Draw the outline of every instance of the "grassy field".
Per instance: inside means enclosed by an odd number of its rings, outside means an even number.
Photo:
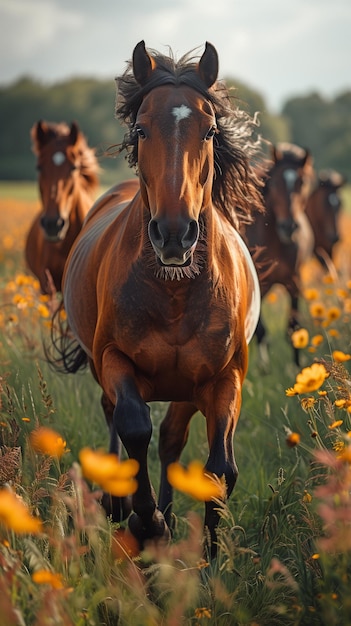
[[[0,263],[0,484],[18,495],[8,511],[4,492],[0,490],[0,626],[92,625],[155,626],[201,625],[205,626],[351,625],[350,571],[351,535],[351,438],[350,318],[351,314],[350,196],[347,190],[342,227],[343,236],[337,253],[335,274],[324,276],[313,261],[303,269],[304,295],[301,305],[301,322],[306,332],[301,339],[301,370],[292,362],[292,347],[286,336],[287,299],[283,289],[275,288],[262,305],[269,336],[269,366],[263,366],[254,340],[250,347],[250,366],[244,387],[242,413],[234,440],[240,479],[228,504],[221,506],[218,558],[212,562],[204,560],[201,547],[203,504],[180,491],[174,494],[175,533],[170,546],[151,546],[137,555],[120,527],[105,519],[100,506],[98,486],[84,480],[78,454],[83,447],[108,449],[108,436],[100,405],[100,391],[88,371],[74,376],[61,376],[51,370],[44,357],[43,342],[49,342],[49,305],[39,294],[36,282],[25,272],[23,245],[30,221],[39,207],[35,184],[0,184]],[[206,463],[207,447],[204,417],[199,414],[194,419],[182,462],[186,467],[194,459]],[[62,456],[46,454],[33,446],[33,435],[43,426],[52,428],[66,443]],[[157,455],[158,427],[166,407],[155,402],[152,407],[154,431],[150,446],[150,475],[157,491],[159,466]],[[327,376],[315,387],[309,366],[320,360]],[[299,393],[286,396],[286,389],[294,387],[298,373],[303,377]],[[24,526],[28,516],[42,524],[31,532]]]

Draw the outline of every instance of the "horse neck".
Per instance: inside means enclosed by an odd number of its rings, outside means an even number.
[[[71,223],[75,222],[81,226],[86,216],[93,204],[95,197],[95,191],[97,186],[89,185],[86,179],[81,176],[75,182],[73,190],[73,197],[72,208],[70,218]]]

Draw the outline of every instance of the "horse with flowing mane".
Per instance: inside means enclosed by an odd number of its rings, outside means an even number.
[[[137,490],[130,499],[105,495],[102,503],[115,521],[129,516],[129,527],[142,546],[146,540],[168,536],[171,523],[172,489],[168,479],[168,466],[179,459],[188,437],[191,418],[198,410],[205,416],[209,449],[205,472],[224,480],[226,497],[232,493],[238,473],[233,450],[233,437],[240,413],[242,388],[248,365],[248,344],[256,328],[260,305],[259,283],[252,259],[238,232],[241,223],[252,219],[252,212],[263,210],[259,180],[251,163],[260,155],[260,142],[252,137],[257,125],[247,114],[233,107],[224,84],[218,81],[218,58],[216,49],[208,42],[200,59],[190,52],[179,60],[147,49],[143,40],[136,45],[125,73],[118,78],[117,118],[128,126],[121,150],[126,150],[130,166],[137,166],[138,178],[126,181],[112,188],[95,203],[69,255],[63,279],[63,298],[69,326],[79,345],[72,346],[67,335],[56,342],[65,371],[74,372],[87,361],[103,392],[102,403],[110,432],[110,452],[121,455],[121,441],[129,457],[138,460]],[[149,404],[153,401],[171,402],[160,428],[159,451],[161,466],[161,480],[158,504],[149,478],[147,456],[152,430]],[[216,530],[219,520],[218,503],[209,500],[206,504],[205,523],[211,555],[216,553]]]
[[[306,214],[312,227],[314,235],[314,254],[324,268],[328,266],[333,258],[333,251],[335,244],[340,240],[339,227],[338,223],[342,204],[340,196],[340,190],[346,182],[346,179],[337,171],[330,169],[325,169],[318,172],[316,183],[307,201],[306,208]]]
[[[65,123],[51,123],[44,121],[38,121],[31,130],[33,150],[37,158],[37,167],[39,174],[39,188],[42,205],[40,213],[35,216],[27,236],[25,247],[25,259],[30,270],[39,280],[42,293],[53,295],[55,291],[61,291],[61,284],[64,267],[70,249],[81,228],[83,222],[94,201],[99,182],[98,175],[99,169],[94,150],[87,145],[87,140],[75,121],[69,126]]]
[[[269,169],[263,175],[265,182],[263,193],[266,212],[257,214],[255,221],[245,228],[245,237],[251,251],[259,250],[258,257],[262,267],[261,294],[263,299],[274,284],[282,284],[290,296],[290,312],[288,322],[288,332],[289,336],[299,325],[298,314],[298,301],[300,290],[300,267],[313,253],[313,232],[304,211],[314,178],[313,162],[309,151],[294,144],[283,142],[271,147],[271,160]],[[266,332],[261,315],[256,331],[256,335],[260,349],[260,355],[265,363],[269,360],[265,344]],[[294,348],[294,358],[297,365],[299,362],[299,353]]]

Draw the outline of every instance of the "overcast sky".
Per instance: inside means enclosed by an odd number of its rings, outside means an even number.
[[[143,38],[149,47],[164,53],[171,47],[177,57],[195,48],[202,48],[206,39],[216,46],[220,60],[220,77],[230,76],[238,79],[260,92],[271,110],[278,110],[287,98],[316,91],[326,97],[332,97],[351,88],[351,0],[0,0],[0,85],[7,85],[25,74],[48,84],[74,76],[100,77],[113,80],[116,75],[123,71],[136,43]]]

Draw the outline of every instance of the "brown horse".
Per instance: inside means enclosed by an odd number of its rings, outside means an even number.
[[[246,240],[251,250],[260,249],[259,260],[266,271],[262,271],[263,280],[260,281],[262,299],[274,284],[282,284],[290,295],[291,305],[288,326],[289,334],[298,327],[298,300],[300,288],[299,270],[302,263],[313,253],[313,233],[304,211],[314,175],[311,156],[308,151],[289,143],[282,143],[272,147],[272,156],[271,165],[265,177],[265,185],[263,193],[266,210],[265,214],[258,214],[254,222],[246,227]],[[267,361],[268,357],[265,344],[266,332],[261,315],[256,332],[262,360]],[[298,365],[298,350],[294,350],[294,359]]]
[[[70,249],[81,228],[83,221],[93,202],[98,185],[98,165],[93,149],[89,148],[83,134],[75,121],[69,127],[64,123],[58,124],[39,121],[30,129],[34,152],[37,157],[37,166],[39,173],[39,187],[42,206],[42,210],[34,219],[27,236],[25,251],[25,256],[28,267],[39,280],[42,293],[51,294],[54,290],[61,291],[61,284],[64,267]]]
[[[308,199],[306,206],[306,214],[311,224],[314,235],[314,254],[324,268],[333,257],[333,249],[335,245],[339,240],[339,227],[338,220],[340,215],[341,205],[341,200],[339,192],[341,188],[346,182],[345,178],[335,170],[329,169],[319,171],[316,183]]]
[[[128,455],[139,462],[138,488],[130,503],[105,496],[104,505],[115,521],[126,517],[133,505],[128,527],[141,543],[148,539],[168,535],[171,516],[172,490],[167,477],[167,465],[179,459],[187,440],[191,417],[200,410],[206,418],[209,449],[206,471],[225,479],[227,496],[233,491],[237,476],[232,441],[241,406],[241,391],[248,364],[248,343],[256,327],[260,303],[259,283],[251,257],[237,230],[241,218],[250,219],[252,209],[262,210],[260,183],[251,164],[260,147],[251,137],[255,124],[247,114],[232,108],[225,86],[217,81],[218,61],[216,49],[208,42],[200,59],[188,54],[179,60],[147,50],[142,40],[134,49],[132,61],[118,80],[117,117],[129,125],[121,149],[128,149],[130,166],[137,165],[138,180],[127,181],[110,189],[92,208],[68,258],[63,281],[63,297],[69,325],[79,343],[76,363],[70,351],[71,363],[61,354],[68,371],[75,371],[87,357],[94,375],[103,390],[102,404],[110,430],[110,451],[119,454],[121,441]],[[148,475],[147,453],[152,427],[148,402],[171,401],[160,431],[161,484],[158,505]],[[207,502],[205,519],[213,555],[216,550],[216,529],[219,521],[218,504]]]

